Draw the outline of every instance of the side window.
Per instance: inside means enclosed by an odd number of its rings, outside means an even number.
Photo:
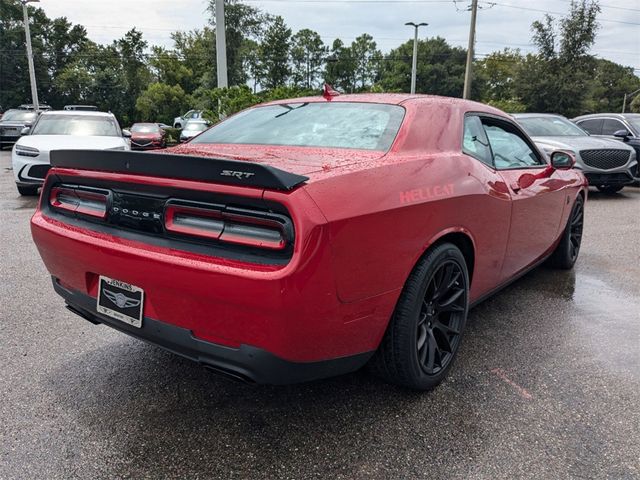
[[[544,164],[535,151],[522,136],[518,130],[507,122],[495,121],[491,119],[483,119],[483,124],[493,152],[494,159],[494,163],[497,169],[522,168],[536,166],[540,166]]]
[[[601,135],[602,133],[603,119],[588,119],[577,122],[577,125],[586,130],[589,134],[594,135]]]
[[[469,115],[465,117],[464,123],[463,152],[488,165],[493,167],[493,162],[491,149],[484,129],[480,118],[474,115]]]
[[[603,124],[602,131],[602,135],[608,135],[612,136],[616,132],[620,130],[624,130],[628,131],[627,127],[623,123],[618,120],[614,119],[605,119]]]

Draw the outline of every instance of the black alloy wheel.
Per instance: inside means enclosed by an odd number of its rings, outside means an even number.
[[[460,340],[460,329],[463,323],[466,306],[466,298],[462,270],[459,264],[451,260],[441,264],[429,281],[421,307],[417,327],[417,349],[419,362],[421,367],[427,375],[434,375],[445,369],[452,359]]]
[[[433,389],[445,378],[452,365],[460,345],[468,311],[469,293],[469,277],[466,260],[458,247],[450,243],[441,243],[430,248],[418,262],[409,276],[397,302],[396,307],[380,345],[370,364],[372,370],[387,381],[405,387],[422,391]]]
[[[561,238],[556,248],[549,258],[548,264],[555,268],[568,270],[572,268],[577,260],[579,253],[583,234],[584,216],[584,200],[582,196],[578,195],[574,203]]]
[[[569,248],[570,248],[569,253],[572,264],[577,260],[581,244],[584,220],[584,203],[581,196],[579,199],[576,203],[571,213],[570,221],[569,234],[570,243]]]

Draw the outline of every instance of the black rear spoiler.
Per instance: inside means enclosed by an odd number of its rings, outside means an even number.
[[[95,150],[56,150],[49,153],[52,167],[102,171],[211,182],[279,190],[290,190],[307,181],[308,177],[295,174],[267,165],[249,162],[184,155],[123,151]]]

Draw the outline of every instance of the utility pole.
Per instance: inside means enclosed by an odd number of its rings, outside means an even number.
[[[31,90],[33,107],[36,112],[39,111],[39,101],[38,97],[33,56],[28,12],[27,3],[36,3],[40,0],[21,0],[23,7],[24,25],[25,29],[27,52],[28,65],[29,69]]]
[[[472,64],[474,56],[475,37],[476,29],[476,21],[478,5],[478,0],[472,0],[471,11],[471,21],[469,37],[468,50],[465,73],[464,84],[463,99],[470,99],[472,77]]]
[[[626,109],[627,99],[628,97],[632,97],[637,94],[640,93],[640,89],[638,89],[628,94],[624,94],[623,102],[622,113],[625,113]]]
[[[224,9],[224,0],[216,0],[215,4],[216,8],[215,14],[216,18],[216,49],[217,71],[217,84],[218,88],[223,88],[228,87],[227,65],[226,48],[225,14]]]
[[[414,32],[413,55],[412,62],[411,85],[411,94],[415,94],[416,87],[417,67],[418,38],[418,30],[420,26],[428,26],[428,23],[421,23],[417,24],[413,22],[408,22],[404,25],[414,27]]]

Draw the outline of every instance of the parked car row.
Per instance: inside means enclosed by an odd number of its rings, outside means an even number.
[[[559,115],[545,114],[515,114],[514,117],[540,148],[548,154],[559,149],[572,152],[576,159],[576,167],[582,170],[591,185],[606,193],[614,193],[635,182],[638,174],[638,167],[637,154],[632,147],[614,139],[601,136],[592,136],[575,123]]]
[[[50,167],[50,150],[80,150],[84,149],[101,150],[129,150],[129,132],[121,130],[115,116],[111,113],[87,111],[71,111],[49,111],[39,114],[31,127],[23,127],[22,135],[17,140],[12,151],[12,162],[13,172],[18,190],[21,195],[35,195],[42,184]]]

